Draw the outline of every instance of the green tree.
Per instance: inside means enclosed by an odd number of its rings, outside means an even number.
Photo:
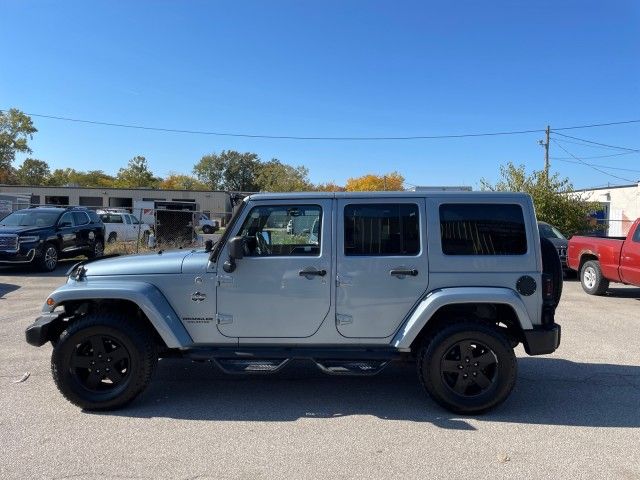
[[[115,177],[107,174],[101,170],[91,170],[86,172],[77,172],[76,178],[76,182],[79,186],[94,187],[101,187],[105,188],[114,187],[116,182]]]
[[[123,188],[151,188],[157,185],[160,180],[154,176],[148,165],[146,158],[143,156],[137,156],[129,160],[127,167],[120,168],[116,177],[116,186]]]
[[[13,108],[6,111],[0,111],[0,183],[9,183],[16,180],[16,174],[13,164],[15,159],[16,153],[31,153],[32,151],[27,143],[37,131],[32,122],[30,117],[17,109]]]
[[[589,214],[601,207],[596,203],[587,201],[581,196],[573,191],[573,187],[568,178],[562,178],[556,173],[548,177],[543,170],[534,171],[528,174],[524,165],[517,166],[510,162],[500,167],[500,177],[497,183],[492,184],[485,179],[480,180],[481,190],[523,192],[532,195],[538,220],[544,221],[555,226],[567,236],[593,228],[589,223]]]
[[[16,171],[17,182],[22,185],[35,185],[40,186],[44,185],[48,182],[50,174],[50,169],[47,162],[40,160],[31,158],[27,158]]]
[[[256,154],[248,152],[242,153],[231,150],[224,150],[219,154],[211,154],[203,156],[199,162],[193,167],[193,173],[212,190],[227,190],[234,191],[249,192],[258,190],[257,177],[259,173],[261,162]]]
[[[221,157],[225,152],[223,151],[221,155],[215,154],[215,153],[204,155],[201,159],[193,168],[193,172],[200,181],[207,185],[210,190],[219,190],[224,188],[224,174],[226,167],[225,159]]]
[[[75,169],[69,168],[63,169],[57,169],[53,170],[50,175],[47,182],[51,186],[78,186],[77,180],[79,173]]]
[[[268,162],[262,163],[259,169],[259,172],[256,178],[256,182],[260,191],[275,192],[308,191],[313,188],[308,178],[308,168],[301,166],[294,167],[283,163],[276,159],[273,159]]]

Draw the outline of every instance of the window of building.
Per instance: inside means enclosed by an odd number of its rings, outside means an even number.
[[[526,232],[522,208],[518,205],[512,204],[442,204],[440,208],[441,241],[443,253],[447,255],[521,255],[527,252]]]
[[[48,205],[69,205],[69,197],[67,196],[45,196],[45,204]]]
[[[245,251],[247,256],[320,256],[320,250],[322,209],[317,205],[279,205],[277,206],[263,206],[255,207],[250,211],[241,228],[239,234],[245,238]]]
[[[344,207],[344,253],[348,256],[414,256],[420,252],[419,213],[417,204],[351,204]]]
[[[85,196],[80,196],[79,199],[79,205],[82,206],[91,207],[95,208],[104,206],[103,205],[103,198],[101,197]]]

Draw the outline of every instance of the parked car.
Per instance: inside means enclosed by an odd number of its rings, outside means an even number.
[[[142,222],[134,215],[121,210],[98,210],[97,212],[105,227],[107,242],[111,243],[118,240],[125,241],[135,241],[139,240],[146,244],[151,231],[150,226]]]
[[[0,221],[0,264],[34,264],[43,270],[50,271],[55,269],[60,258],[85,255],[89,258],[102,257],[104,249],[105,229],[100,219],[94,211],[81,207],[33,207],[15,211]]]
[[[437,403],[455,412],[468,414],[486,411],[505,401],[514,386],[518,370],[514,347],[521,342],[529,356],[554,352],[560,344],[560,326],[555,323],[555,311],[562,291],[562,271],[555,247],[539,235],[531,196],[515,193],[441,192],[314,193],[258,194],[246,197],[237,209],[220,241],[201,250],[180,250],[83,262],[71,270],[67,283],[47,296],[42,315],[26,330],[26,342],[37,346],[53,342],[52,375],[63,396],[81,408],[105,410],[120,407],[133,400],[148,385],[159,356],[213,361],[229,373],[266,373],[278,371],[292,358],[310,358],[327,374],[372,375],[394,360],[414,360],[423,386]],[[314,233],[313,223],[318,222],[317,240],[272,229],[272,219],[295,214],[298,223]]]
[[[557,228],[545,222],[539,221],[538,226],[541,237],[548,238],[556,248],[560,258],[563,269],[566,272],[571,272],[567,265],[567,252],[568,240]]]
[[[216,220],[211,220],[207,215],[203,213],[198,214],[198,224],[202,229],[203,233],[208,234],[215,233],[219,228],[219,222]]]
[[[578,271],[583,289],[587,293],[593,295],[603,295],[609,287],[610,282],[616,282],[640,286],[640,218],[634,222],[627,237],[609,237],[575,236],[570,239],[568,245],[568,264],[571,269]]]

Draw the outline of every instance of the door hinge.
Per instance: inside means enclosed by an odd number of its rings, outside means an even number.
[[[218,325],[225,325],[233,323],[233,317],[232,315],[220,314],[216,314],[216,321]]]
[[[217,278],[217,285],[220,286],[223,284],[233,284],[233,277],[230,275],[218,275]]]
[[[351,315],[341,314],[336,314],[336,322],[338,326],[341,325],[345,325],[352,324],[353,322],[353,318]]]

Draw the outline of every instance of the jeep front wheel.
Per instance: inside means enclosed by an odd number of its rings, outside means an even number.
[[[53,378],[60,392],[71,402],[85,410],[110,410],[126,405],[145,389],[157,364],[157,350],[152,338],[145,330],[131,320],[119,315],[99,313],[88,316],[72,324],[62,333],[53,350],[51,363]]]
[[[508,338],[495,327],[471,322],[461,322],[445,327],[429,340],[422,349],[418,358],[418,370],[421,382],[429,394],[438,404],[455,413],[464,414],[475,414],[484,412],[500,404],[507,398],[514,387],[517,373],[516,358]]]

